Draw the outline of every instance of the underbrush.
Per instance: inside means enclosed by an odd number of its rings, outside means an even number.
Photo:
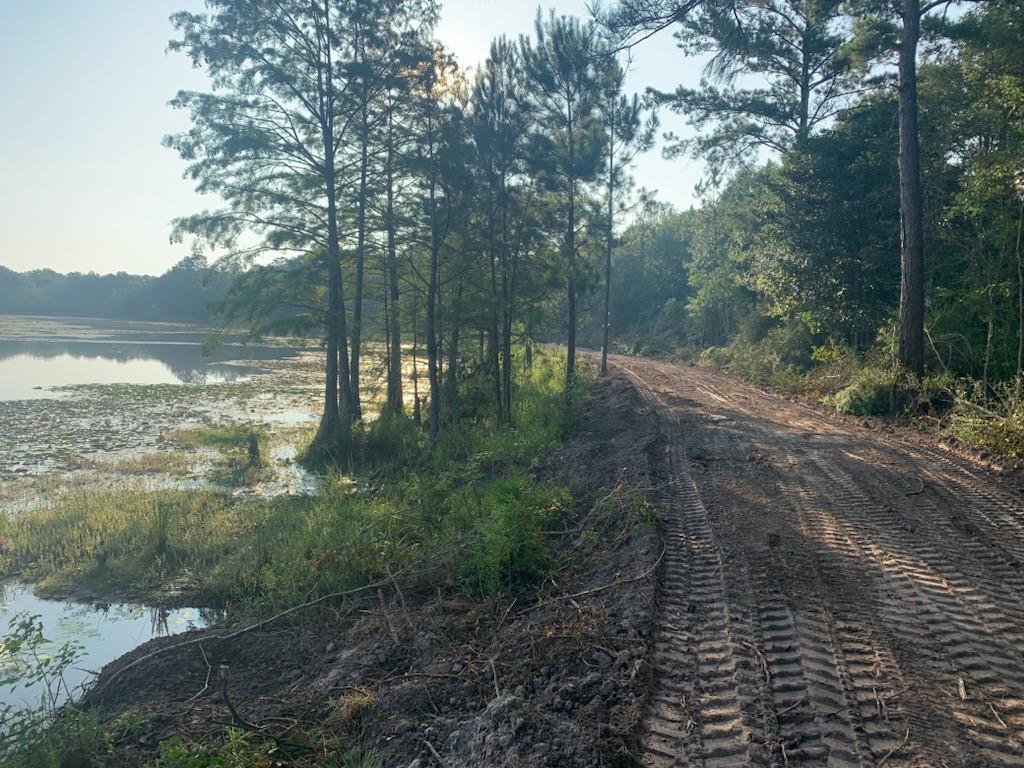
[[[1024,379],[1018,379],[1000,384],[988,390],[979,382],[959,382],[952,389],[953,404],[940,425],[943,433],[976,448],[1015,458],[1024,457]]]
[[[698,360],[703,365],[722,368],[752,381],[764,383],[823,402],[843,414],[860,417],[891,416],[909,420],[972,447],[1012,458],[1024,457],[1024,379],[986,385],[977,379],[957,378],[949,373],[931,373],[920,379],[898,371],[892,363],[894,340],[882,336],[866,353],[858,353],[848,346],[833,341],[815,348],[806,333],[786,326],[774,329],[756,343],[740,335],[727,346],[704,349]]]
[[[784,389],[798,391],[803,387],[803,376],[813,364],[809,352],[811,346],[809,336],[802,326],[794,325],[772,329],[761,339],[753,340],[744,335],[738,336],[727,346],[707,348],[700,353],[698,363],[702,365],[722,368],[748,379],[768,384]]]

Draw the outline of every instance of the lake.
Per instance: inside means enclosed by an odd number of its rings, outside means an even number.
[[[138,605],[124,604],[97,607],[76,603],[41,599],[33,595],[30,588],[15,582],[0,588],[0,634],[7,633],[10,620],[22,613],[39,617],[45,638],[50,641],[44,651],[52,653],[69,640],[81,645],[81,655],[64,676],[64,682],[73,693],[93,678],[92,674],[106,664],[153,638],[171,635],[206,625],[203,614],[195,609],[166,610]],[[36,706],[44,692],[40,684],[24,688],[0,687],[0,705],[6,704],[16,708]],[[0,653],[0,673],[9,671],[15,663]]]
[[[268,434],[267,470],[257,485],[227,489],[231,494],[267,496],[315,492],[317,482],[293,460],[304,435],[316,424],[322,383],[319,352],[281,342],[254,344],[230,337],[211,350],[204,348],[205,329],[192,325],[65,318],[0,316],[0,514],[16,515],[23,510],[52,504],[65,493],[115,485],[141,489],[210,487],[209,471],[218,457],[200,448],[186,454],[168,444],[168,434],[202,425],[245,424]],[[82,644],[84,654],[65,679],[71,689],[88,681],[101,667],[152,638],[204,626],[204,616],[196,609],[167,610],[143,605],[117,604],[103,607],[37,597],[24,583],[0,585],[0,634],[7,634],[9,620],[20,614],[38,615],[53,650],[70,639]],[[14,706],[35,705],[42,690],[0,688],[0,703]],[[144,465],[145,475],[128,471],[132,461]],[[12,661],[0,656],[0,671]]]
[[[55,388],[87,384],[205,384],[244,380],[257,370],[251,362],[282,360],[294,356],[296,351],[288,347],[246,344],[231,340],[204,354],[203,343],[204,329],[193,326],[162,323],[142,323],[81,319],[31,318],[0,316],[0,401],[7,401],[62,396]]]

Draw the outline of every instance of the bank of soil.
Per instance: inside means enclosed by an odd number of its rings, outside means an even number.
[[[649,457],[665,439],[658,415],[623,374],[598,382],[586,400],[584,422],[558,454],[540,461],[536,480],[568,483],[576,500],[573,515],[563,529],[550,532],[557,567],[540,587],[482,602],[449,585],[428,583],[406,573],[370,592],[295,613],[226,640],[232,629],[218,628],[149,643],[105,668],[85,703],[111,713],[132,709],[146,720],[145,735],[127,738],[117,751],[125,765],[140,764],[162,740],[174,735],[199,742],[218,738],[227,722],[279,741],[279,755],[300,764],[317,765],[342,743],[378,751],[386,766],[633,766],[651,671],[648,661],[656,618],[656,577],[664,552],[646,497],[653,487]]]

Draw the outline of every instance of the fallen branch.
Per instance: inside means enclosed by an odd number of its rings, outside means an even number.
[[[327,594],[315,599],[289,608],[277,614],[248,626],[222,635],[207,635],[160,648],[137,659],[119,669],[97,684],[93,692],[98,692],[127,671],[156,657],[172,651],[210,641],[225,641],[233,639],[266,626],[298,611],[318,605],[327,601],[379,589],[390,584],[395,577],[411,569],[410,565],[385,579],[353,589]]]
[[[902,751],[909,742],[910,734],[910,729],[908,726],[903,742],[899,745],[892,748],[879,762],[877,768],[883,768],[890,758],[894,756],[898,752]]]
[[[591,589],[576,593],[548,598],[552,601],[575,600],[578,598],[585,597],[610,589],[637,582],[645,579],[652,575],[659,567],[667,551],[667,546],[664,546],[662,551],[657,560],[652,566],[639,575],[625,579],[618,579],[610,583]],[[519,612],[516,616],[521,616],[538,608],[545,603],[538,603]]]
[[[431,754],[438,763],[443,766],[444,765],[444,761],[440,755],[429,741],[425,740],[424,742],[428,749]]]
[[[203,688],[197,693],[188,699],[185,703],[190,703],[201,697],[209,688],[209,684],[212,673],[212,666],[201,643],[198,646],[207,668],[207,673]]]

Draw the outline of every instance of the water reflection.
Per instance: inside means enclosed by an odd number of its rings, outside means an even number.
[[[206,356],[199,341],[162,342],[126,340],[51,340],[0,339],[0,401],[59,396],[47,388],[85,384],[208,384],[243,380],[260,369],[251,365],[240,365],[232,361],[270,361],[284,359],[295,354],[295,350],[266,346],[233,344],[220,346]]]
[[[168,609],[129,604],[93,606],[77,603],[41,599],[32,594],[30,588],[16,583],[0,587],[0,633],[6,634],[10,620],[20,614],[38,615],[43,626],[43,634],[50,642],[43,651],[53,653],[69,640],[82,645],[82,655],[66,673],[64,683],[71,692],[79,690],[93,678],[93,674],[108,663],[153,638],[174,635],[191,629],[204,627],[217,617],[215,613],[196,609]],[[0,703],[18,707],[35,705],[44,691],[38,686],[0,688]],[[0,658],[0,673],[11,672],[14,660]]]

